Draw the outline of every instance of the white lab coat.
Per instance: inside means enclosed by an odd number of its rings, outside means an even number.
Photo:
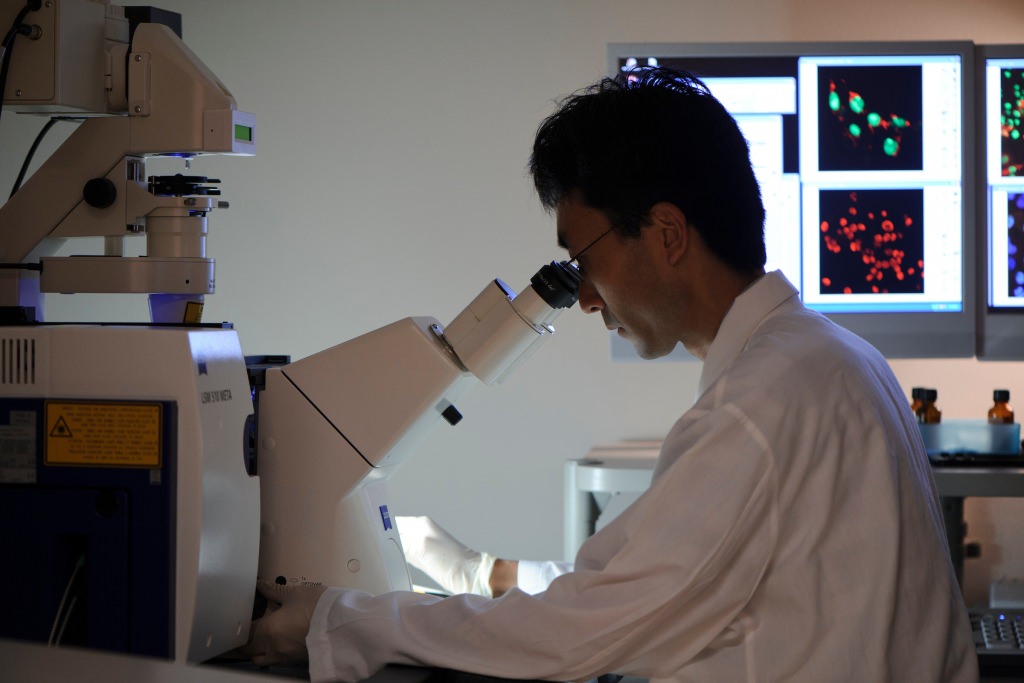
[[[375,597],[345,589],[329,589],[318,603],[307,640],[312,681],[362,680],[388,663],[428,665],[509,678],[571,681],[611,672],[678,681],[725,682],[972,682],[978,675],[969,623],[949,559],[936,491],[917,428],[903,392],[884,359],[866,343],[801,305],[793,287],[780,273],[767,274],[741,295],[728,313],[704,363],[697,400],[666,436],[649,491],[580,547],[573,572],[556,578],[545,592],[533,596],[517,589],[496,600],[468,594],[443,599],[406,592]]]

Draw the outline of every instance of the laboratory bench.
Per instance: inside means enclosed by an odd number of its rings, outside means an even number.
[[[78,683],[264,683],[308,680],[308,673],[300,668],[260,670],[239,670],[214,664],[185,665],[159,659],[63,647],[49,648],[44,645],[0,639],[0,678],[6,683],[52,683],[67,681]],[[449,670],[404,666],[389,666],[362,683],[516,683],[513,681]],[[1024,683],[1024,675],[983,675],[980,683]],[[621,683],[645,683],[646,679],[626,678]]]
[[[214,662],[199,664],[183,664],[161,659],[69,647],[50,648],[42,644],[0,639],[0,679],[5,683],[54,683],[66,681],[81,683],[284,683],[309,679],[307,667],[282,667],[260,668],[248,663]],[[517,683],[509,679],[501,679],[451,670],[409,666],[388,666],[362,683]]]

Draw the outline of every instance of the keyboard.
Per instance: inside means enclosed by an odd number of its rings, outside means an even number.
[[[1009,609],[986,608],[969,611],[981,672],[1015,670],[1024,674],[1024,609]]]

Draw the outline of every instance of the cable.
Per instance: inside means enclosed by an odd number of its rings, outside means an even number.
[[[15,39],[19,33],[26,35],[31,34],[31,27],[23,26],[22,22],[29,12],[41,9],[41,0],[27,0],[24,7],[20,10],[10,28],[5,35],[3,41],[0,45],[0,115],[2,115],[2,101],[6,88],[7,77],[10,65]]]
[[[30,163],[42,140],[55,123],[60,119],[56,117],[50,118],[37,135],[28,152],[15,182],[9,196],[9,200],[19,190],[27,172]]]
[[[77,601],[77,596],[73,596],[71,600],[55,640],[51,645],[53,647],[59,646],[63,637],[64,633],[69,621],[75,605]]]
[[[78,558],[74,569],[68,581],[57,611],[48,641],[48,647],[55,647],[59,642],[59,637],[63,636],[63,631],[67,624],[68,618],[75,602],[74,597],[63,619],[60,617],[63,611],[74,582],[79,572],[84,565],[85,561],[84,554]],[[60,633],[58,636],[58,627],[63,621],[63,625],[60,628]]]

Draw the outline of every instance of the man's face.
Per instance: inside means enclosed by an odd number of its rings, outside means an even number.
[[[656,232],[646,227],[638,238],[622,237],[615,231],[605,234],[613,226],[601,211],[588,206],[576,197],[570,197],[559,204],[555,210],[559,243],[573,257],[591,245],[580,257],[578,263],[583,276],[579,292],[579,305],[585,313],[599,312],[607,328],[633,343],[640,357],[648,359],[664,356],[672,351],[679,339],[674,332],[678,319],[669,300],[658,257]]]

